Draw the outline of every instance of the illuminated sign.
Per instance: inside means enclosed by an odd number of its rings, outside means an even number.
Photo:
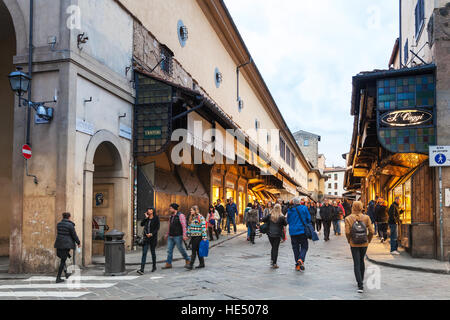
[[[390,112],[381,116],[381,122],[387,126],[396,127],[403,127],[416,126],[426,124],[432,120],[433,116],[431,113],[425,111],[417,110],[402,110]]]

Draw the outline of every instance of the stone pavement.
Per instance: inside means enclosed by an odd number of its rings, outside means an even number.
[[[270,244],[265,236],[256,239],[256,245],[252,245],[246,241],[246,235],[245,234],[222,243],[211,249],[205,269],[189,271],[185,270],[181,261],[174,263],[174,268],[170,270],[161,270],[162,264],[158,264],[158,271],[137,278],[136,268],[129,267],[128,277],[102,277],[102,265],[85,271],[78,288],[70,288],[65,285],[55,286],[52,278],[31,278],[25,281],[21,280],[0,281],[0,299],[33,299],[55,300],[68,299],[91,300],[280,300],[339,300],[343,299],[356,300],[388,300],[399,299],[412,300],[419,299],[446,300],[450,299],[450,275],[417,272],[375,265],[368,261],[367,265],[365,294],[358,294],[353,272],[352,258],[345,238],[332,236],[330,242],[320,241],[310,245],[305,272],[295,272],[292,251],[289,240],[281,244],[278,264],[281,269],[273,270],[269,267],[270,257]]]
[[[389,240],[381,244],[379,237],[374,237],[374,238],[367,252],[367,257],[370,262],[380,265],[391,267],[416,271],[427,272],[442,274],[450,274],[450,262],[445,262],[429,259],[421,259],[413,258],[401,248],[399,248],[400,255],[394,255],[390,254],[390,245]]]

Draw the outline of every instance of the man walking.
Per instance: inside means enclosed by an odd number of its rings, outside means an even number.
[[[326,241],[326,242],[330,240],[329,236],[330,234],[331,225],[334,213],[334,209],[333,208],[330,204],[328,200],[326,200],[324,206],[321,207],[320,213],[321,215],[324,232],[324,241]]]
[[[364,286],[365,265],[364,261],[368,246],[372,239],[374,234],[374,229],[369,217],[362,214],[363,207],[360,201],[353,202],[352,213],[345,220],[345,231],[347,239],[350,245],[354,264],[354,271],[358,287],[358,292],[363,294]]]
[[[230,233],[231,224],[232,222],[234,227],[234,231],[235,235],[237,233],[236,220],[236,216],[238,213],[237,209],[237,205],[233,202],[233,198],[230,198],[228,204],[226,205],[227,221],[227,228],[228,236]]]
[[[190,258],[182,244],[184,241],[188,240],[187,231],[186,218],[184,214],[178,211],[180,205],[174,203],[169,206],[169,211],[171,215],[169,219],[169,229],[165,237],[168,241],[168,247],[167,252],[168,254],[166,264],[162,269],[172,269],[173,251],[175,244],[182,255],[185,261],[186,265],[190,265]]]
[[[306,225],[311,223],[311,217],[309,212],[306,206],[300,205],[301,199],[295,197],[293,205],[288,211],[287,216],[287,223],[289,226],[289,231],[291,238],[291,242],[295,260],[295,269],[298,271],[305,271],[305,262],[306,256],[308,249],[308,239],[305,233]]]
[[[389,209],[389,213],[388,211],[389,218],[388,222],[390,230],[390,238],[391,254],[395,255],[399,255],[398,248],[398,226],[400,223],[400,216],[403,212],[404,211],[399,209],[400,201],[400,197],[396,197],[394,202]]]
[[[387,210],[387,202],[385,202],[383,198],[379,197],[378,203],[375,209],[375,216],[378,227],[378,233],[382,243],[387,240],[388,217]]]
[[[57,224],[57,235],[56,240],[54,246],[57,250],[57,256],[61,259],[56,281],[56,283],[61,283],[65,281],[61,277],[63,270],[65,274],[67,280],[71,274],[68,273],[66,267],[66,260],[71,257],[70,252],[71,249],[75,250],[77,244],[80,249],[81,244],[75,230],[75,225],[70,219],[72,214],[68,213],[63,213],[62,216],[63,217],[62,221]]]
[[[376,235],[377,233],[377,227],[375,215],[375,210],[379,197],[377,196],[376,195],[375,200],[371,200],[368,205],[367,215],[370,217],[372,224],[374,224],[375,232]]]

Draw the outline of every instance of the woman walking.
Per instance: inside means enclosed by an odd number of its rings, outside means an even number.
[[[317,210],[316,217],[316,230],[319,234],[322,226],[322,220],[320,212],[321,208],[321,204],[319,203],[317,203],[317,205],[316,212]]]
[[[273,269],[277,269],[279,268],[277,264],[278,252],[281,240],[283,236],[283,229],[287,224],[285,217],[282,213],[282,209],[281,205],[277,204],[276,205],[268,216],[264,217],[262,221],[269,224],[268,237],[272,248],[271,253],[271,264]]]
[[[206,227],[206,223],[205,218],[201,215],[199,211],[199,207],[195,205],[190,210],[190,216],[187,231],[187,235],[191,237],[192,247],[192,253],[191,257],[190,264],[185,266],[185,269],[192,270],[197,256],[199,257],[200,264],[195,269],[205,268],[204,258],[200,257],[199,252],[200,244],[203,240],[207,241]]]
[[[209,210],[206,221],[208,222],[208,230],[210,241],[213,241],[213,231],[215,234],[218,241],[219,238],[219,232],[217,227],[220,217],[218,212],[212,204],[209,208]]]
[[[311,217],[311,221],[314,228],[316,231],[316,221],[317,209],[315,203],[316,202],[310,201],[308,207],[308,209],[310,213]]]
[[[250,210],[248,210],[246,217],[246,223],[249,229],[250,233],[250,243],[255,244],[254,240],[255,240],[256,231],[256,227],[259,221],[259,213],[256,205],[253,205]]]
[[[354,265],[354,271],[359,293],[363,293],[364,287],[364,281],[365,265],[364,261],[368,247],[368,246],[372,239],[374,234],[374,229],[369,216],[362,213],[363,209],[363,204],[359,201],[354,201],[352,208],[352,214],[345,219],[345,231],[348,242],[350,244]]]
[[[147,212],[145,212],[145,219],[140,223],[144,228],[144,242],[141,263],[141,268],[136,272],[143,276],[146,263],[147,255],[149,247],[152,255],[152,262],[153,266],[151,272],[155,272],[157,268],[156,267],[156,249],[158,238],[158,232],[160,228],[160,221],[158,217],[154,208],[148,208]]]

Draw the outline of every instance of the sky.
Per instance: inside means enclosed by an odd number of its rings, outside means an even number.
[[[353,118],[350,114],[352,86],[352,77],[362,71],[387,68],[394,44],[399,35],[398,1],[387,0],[224,0],[253,58],[291,131],[303,130],[320,135],[322,139],[319,145],[319,153],[325,154],[327,166],[346,166],[342,154],[349,153],[353,129]]]

